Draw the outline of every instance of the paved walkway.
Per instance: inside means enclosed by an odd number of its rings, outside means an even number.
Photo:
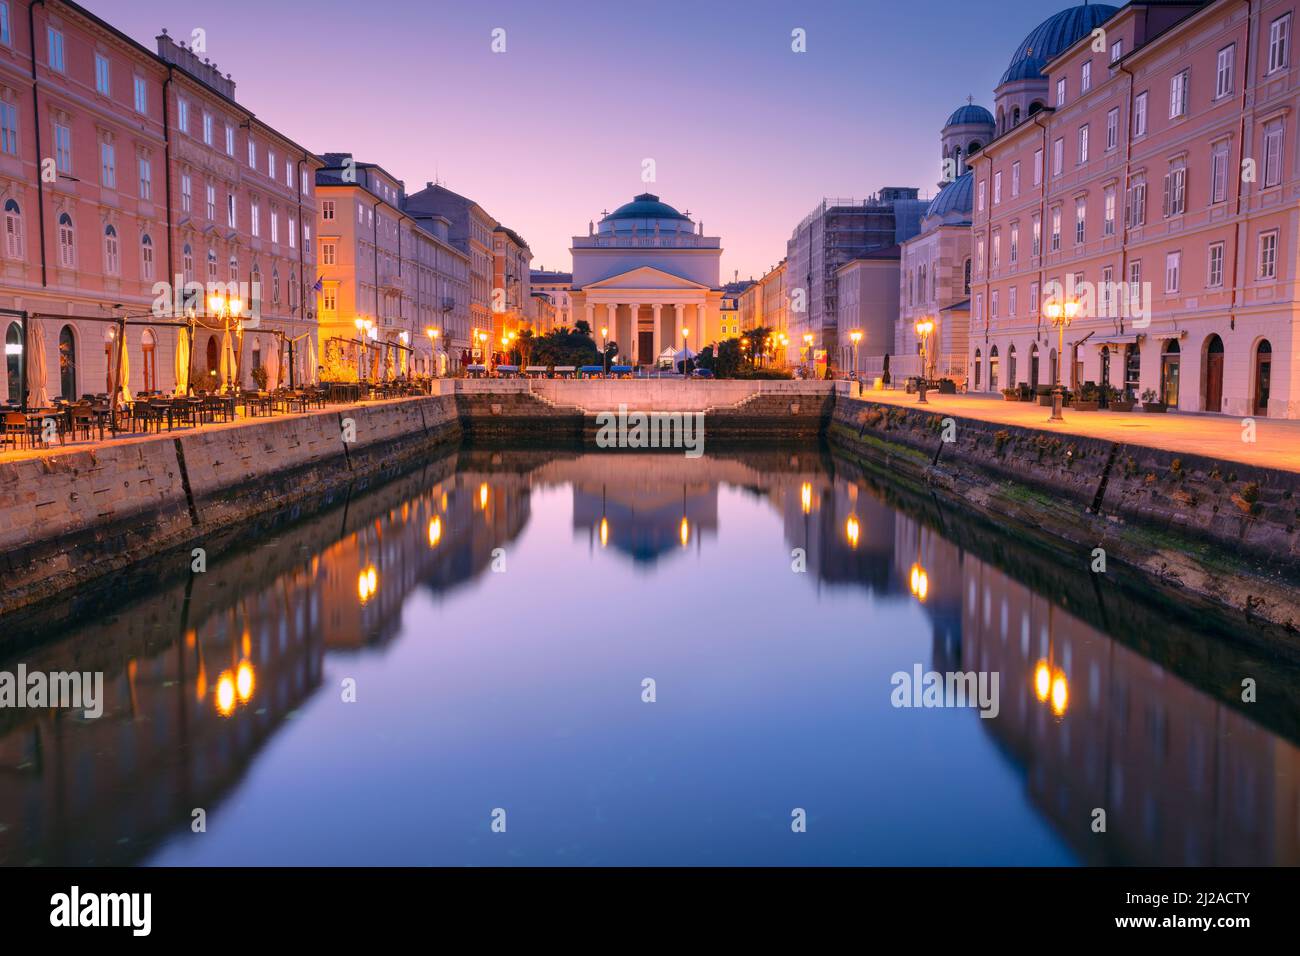
[[[1034,403],[1008,402],[998,397],[971,395],[940,395],[932,391],[927,392],[928,407],[934,412],[1023,427],[1129,443],[1300,473],[1300,420],[1256,418],[1255,443],[1243,442],[1243,419],[1215,414],[1178,412],[1161,413],[1095,411],[1080,412],[1064,408],[1065,423],[1049,423],[1051,409]],[[862,399],[902,405],[916,405],[918,396],[899,390],[865,390]]]

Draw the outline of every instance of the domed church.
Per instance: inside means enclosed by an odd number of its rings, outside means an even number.
[[[651,193],[643,193],[589,224],[588,235],[572,237],[573,283],[571,297],[574,320],[586,319],[599,343],[602,329],[608,330],[605,338],[618,344],[618,362],[652,366],[660,359],[670,359],[685,347],[692,352],[719,339],[721,238],[706,236],[702,225]]]

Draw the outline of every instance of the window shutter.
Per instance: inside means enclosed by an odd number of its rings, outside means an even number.
[[[1171,204],[1171,193],[1172,189],[1171,174],[1166,174],[1163,180],[1163,188],[1162,215],[1166,218],[1170,216]]]

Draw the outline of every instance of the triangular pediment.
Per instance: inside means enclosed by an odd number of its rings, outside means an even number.
[[[584,291],[632,289],[639,290],[674,290],[709,291],[708,286],[666,272],[650,266],[642,266],[583,286]]]

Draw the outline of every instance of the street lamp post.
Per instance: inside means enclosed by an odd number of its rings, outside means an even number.
[[[608,326],[602,326],[600,332],[602,339],[602,357],[603,373],[606,378],[608,377],[608,363],[607,342]]]
[[[805,344],[806,359],[809,375],[812,376],[814,370],[813,355],[813,345],[814,337],[811,333],[807,333],[802,337]]]
[[[243,310],[243,302],[239,298],[214,292],[209,298],[208,303],[210,309],[222,319],[224,333],[229,333],[229,319],[233,316],[239,316]],[[227,375],[227,379],[222,390],[229,390],[232,384]],[[238,375],[238,360],[236,366],[235,374]],[[242,352],[242,341],[239,347]]]
[[[863,335],[862,330],[854,330],[849,333],[853,348],[853,373],[851,377],[857,377],[858,371],[858,345]]]
[[[687,363],[689,359],[689,353],[687,345],[689,330],[686,326],[682,328],[683,344],[683,374],[685,378],[690,378],[690,372]]]
[[[1056,422],[1063,422],[1063,403],[1064,395],[1061,365],[1063,356],[1063,342],[1065,328],[1070,324],[1077,313],[1078,307],[1077,300],[1069,299],[1063,302],[1053,300],[1044,304],[1044,311],[1052,324],[1058,328],[1058,344],[1056,368],[1056,387],[1053,391],[1053,399],[1052,412],[1049,421]]]
[[[921,372],[918,382],[919,403],[929,403],[926,397],[927,363],[927,339],[934,326],[933,320],[928,317],[922,317],[915,322],[915,331],[920,341],[921,357]]]
[[[432,377],[441,377],[440,366],[437,357],[437,340],[440,335],[440,330],[429,326],[425,331],[430,340],[431,346],[431,360],[433,364],[433,373]]]

